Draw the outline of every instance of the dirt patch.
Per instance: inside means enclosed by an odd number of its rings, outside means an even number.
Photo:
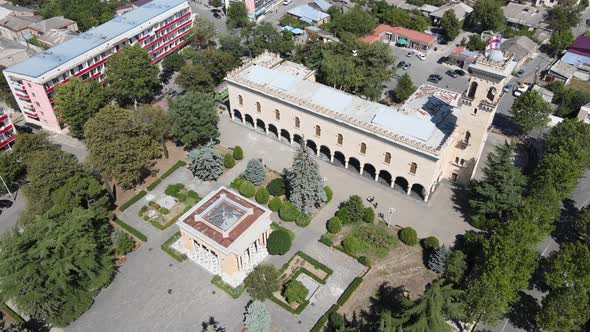
[[[369,307],[371,297],[375,296],[379,288],[384,283],[388,283],[392,288],[403,286],[412,300],[420,297],[423,293],[427,284],[437,278],[437,274],[427,269],[423,264],[422,249],[418,246],[410,247],[400,243],[390,251],[389,255],[384,258],[374,261],[371,270],[365,275],[361,284],[344,306],[338,312],[352,318],[355,313],[358,318],[361,311],[366,311]]]

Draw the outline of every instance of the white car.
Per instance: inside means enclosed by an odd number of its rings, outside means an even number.
[[[283,4],[284,6],[288,5],[293,1],[291,0],[283,0]]]
[[[426,59],[426,54],[417,52],[416,55],[420,60],[425,61]]]
[[[513,94],[515,97],[519,97],[520,96],[527,91],[528,91],[531,85],[529,84],[523,84],[514,90]]]

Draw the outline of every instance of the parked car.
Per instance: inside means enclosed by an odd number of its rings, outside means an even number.
[[[460,69],[457,69],[453,71],[459,76],[464,76],[466,74],[465,71],[464,71]]]
[[[288,5],[293,1],[291,0],[283,0],[283,4],[284,6]]]
[[[525,71],[522,69],[520,69],[516,74],[517,77],[522,77],[524,75]]]
[[[0,209],[6,209],[11,207],[13,203],[12,201],[8,200],[0,200]]]
[[[405,61],[401,61],[397,64],[397,68],[403,68],[405,66],[406,62]]]
[[[442,80],[442,76],[437,74],[432,74],[428,77],[428,81],[433,83],[437,83]]]
[[[420,60],[425,61],[426,59],[426,54],[417,52],[416,55]]]
[[[414,51],[408,51],[406,55],[408,57],[412,57],[414,55]]]
[[[213,17],[217,19],[221,19],[221,15],[220,14],[216,12],[216,13],[213,14]]]
[[[453,77],[451,78],[456,78],[458,76],[453,70],[450,70],[446,71],[446,73],[447,75]]]
[[[448,59],[448,57],[444,56],[440,58],[437,61],[438,64],[441,64],[447,61]]]
[[[531,86],[530,84],[525,83],[521,83],[520,86],[515,86],[515,88],[513,92],[513,94],[515,97],[519,97],[520,96],[527,91],[528,91]]]
[[[506,84],[503,88],[503,92],[506,93],[508,93],[512,88],[512,84]]]
[[[14,124],[15,129],[16,127],[17,132],[22,133],[32,133],[33,131],[34,130],[30,127],[26,125],[22,124]]]
[[[402,68],[403,70],[407,70],[411,67],[411,63],[405,63],[403,67]]]

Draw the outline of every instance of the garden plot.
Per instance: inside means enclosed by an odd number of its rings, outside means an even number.
[[[197,203],[200,199],[199,195],[194,190],[187,190],[183,184],[178,183],[176,184],[172,184],[167,187],[163,196],[158,197],[148,194],[146,197],[148,204],[141,207],[138,213],[138,215],[159,229],[164,229],[172,224],[185,212]]]

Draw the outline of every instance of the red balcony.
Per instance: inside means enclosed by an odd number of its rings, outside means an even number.
[[[2,122],[7,119],[8,119],[8,114],[2,114],[4,115],[0,115],[0,122]]]
[[[179,48],[186,43],[186,40],[182,40],[182,41],[169,50],[165,52],[151,60],[151,62],[152,64],[160,60],[169,54],[173,52]]]
[[[6,139],[2,141],[0,141],[0,147],[2,147],[10,143],[15,140],[16,136],[16,134],[13,134],[13,135]]]
[[[4,128],[5,129],[0,130],[0,135],[5,133],[6,132],[14,128],[12,124],[9,125]]]
[[[35,118],[39,118],[39,116],[35,113],[33,113],[25,111],[23,112],[28,116]]]
[[[190,32],[190,30],[186,30],[178,35],[172,39],[166,42],[154,49],[148,52],[151,54],[152,54],[158,51],[166,46],[171,44],[184,36]]]
[[[16,96],[20,98],[26,99],[30,99],[31,98],[27,95],[23,95],[18,93],[15,93]]]
[[[155,39],[147,44],[143,46],[143,48],[147,48],[151,46],[157,42],[170,35],[177,31],[183,27],[184,27],[191,24],[192,22],[192,20],[188,20],[174,29],[163,35]]]
[[[157,33],[172,25],[186,17],[190,16],[191,14],[191,12],[189,10],[188,12],[176,19],[172,21],[157,29],[156,28],[156,33]]]

